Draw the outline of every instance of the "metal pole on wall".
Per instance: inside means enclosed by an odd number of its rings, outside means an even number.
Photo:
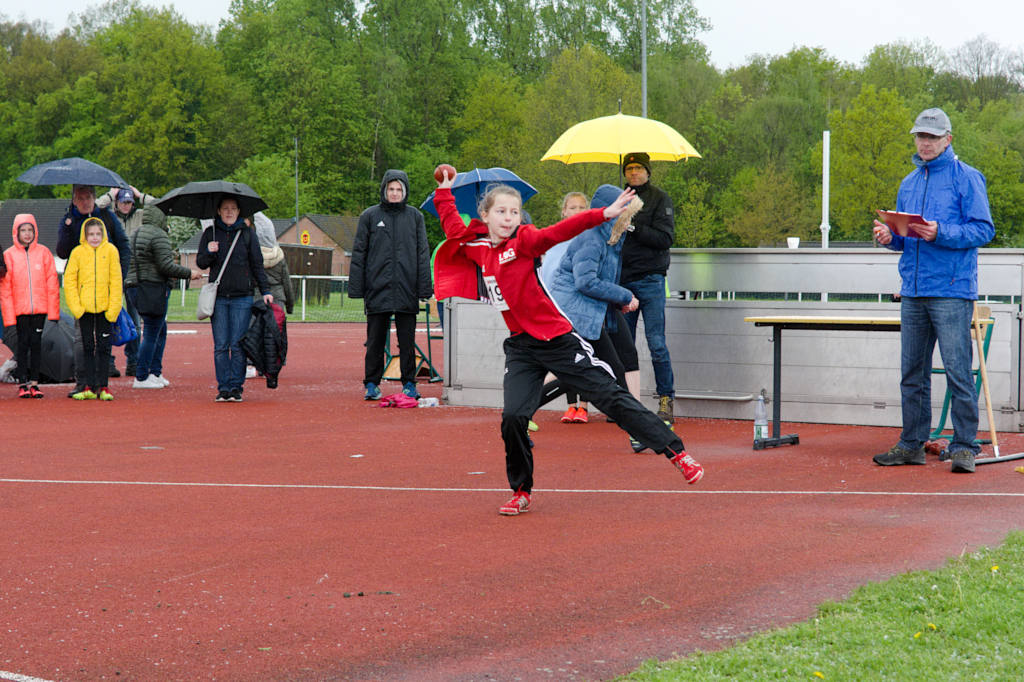
[[[642,80],[641,84],[642,90],[642,117],[647,118],[647,40],[646,36],[647,22],[647,1],[643,0],[642,5],[641,34],[641,72]]]
[[[829,248],[829,234],[830,230],[829,219],[829,193],[830,171],[830,131],[826,129],[823,133],[822,183],[822,221],[820,226],[821,236],[821,245],[823,249]]]

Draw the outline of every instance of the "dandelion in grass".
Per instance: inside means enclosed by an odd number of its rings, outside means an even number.
[[[934,631],[938,630],[937,629],[937,627],[934,623],[930,623],[930,621],[927,625],[928,628]]]
[[[991,573],[994,574],[998,573],[999,569],[999,566],[997,565],[993,565],[991,568]]]
[[[823,679],[825,678],[825,675],[820,671],[815,671],[814,670],[813,675],[818,678]]]

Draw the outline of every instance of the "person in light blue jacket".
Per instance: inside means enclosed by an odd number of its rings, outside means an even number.
[[[879,243],[902,254],[898,265],[901,279],[901,386],[903,426],[899,442],[887,452],[876,455],[872,461],[881,466],[925,464],[925,445],[931,426],[931,362],[937,341],[951,394],[951,415],[955,433],[949,449],[953,473],[973,473],[979,447],[975,442],[978,424],[977,394],[971,370],[973,349],[970,328],[975,301],[978,297],[978,248],[989,243],[995,235],[983,174],[958,159],[951,146],[952,132],[949,117],[939,108],[923,110],[912,127],[917,152],[912,159],[917,168],[903,179],[897,195],[897,211],[921,215],[925,222],[913,225],[918,237],[895,235],[886,224],[875,220],[874,234]]]
[[[640,303],[632,292],[618,284],[621,265],[622,238],[609,245],[614,221],[608,221],[578,235],[570,241],[565,253],[545,284],[558,306],[573,324],[574,331],[593,346],[596,357],[605,363],[620,385],[627,389],[626,372],[638,370],[635,347],[622,314],[636,309]],[[591,201],[591,209],[609,205],[620,193],[619,188],[607,184],[599,187]],[[564,391],[572,391],[557,380],[545,385],[541,403],[549,401]],[[638,452],[644,449],[640,443],[631,439],[634,450]],[[624,358],[619,354],[624,345],[626,354],[631,350],[632,354]]]

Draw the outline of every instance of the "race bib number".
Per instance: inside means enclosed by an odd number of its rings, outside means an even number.
[[[500,288],[494,276],[484,276],[483,278],[491,305],[500,311],[504,311],[509,310],[509,306],[504,299]]]

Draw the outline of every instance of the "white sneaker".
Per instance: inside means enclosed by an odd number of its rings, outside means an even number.
[[[162,375],[156,375],[150,374],[148,378],[154,378],[162,383],[163,386],[165,387],[169,386],[171,382]]]
[[[164,383],[159,378],[154,375],[150,374],[146,379],[141,381],[137,378],[133,381],[132,388],[139,389],[160,389],[164,388]]]
[[[246,371],[245,378],[255,378],[257,375],[257,371],[255,367],[251,365],[247,365]]]

